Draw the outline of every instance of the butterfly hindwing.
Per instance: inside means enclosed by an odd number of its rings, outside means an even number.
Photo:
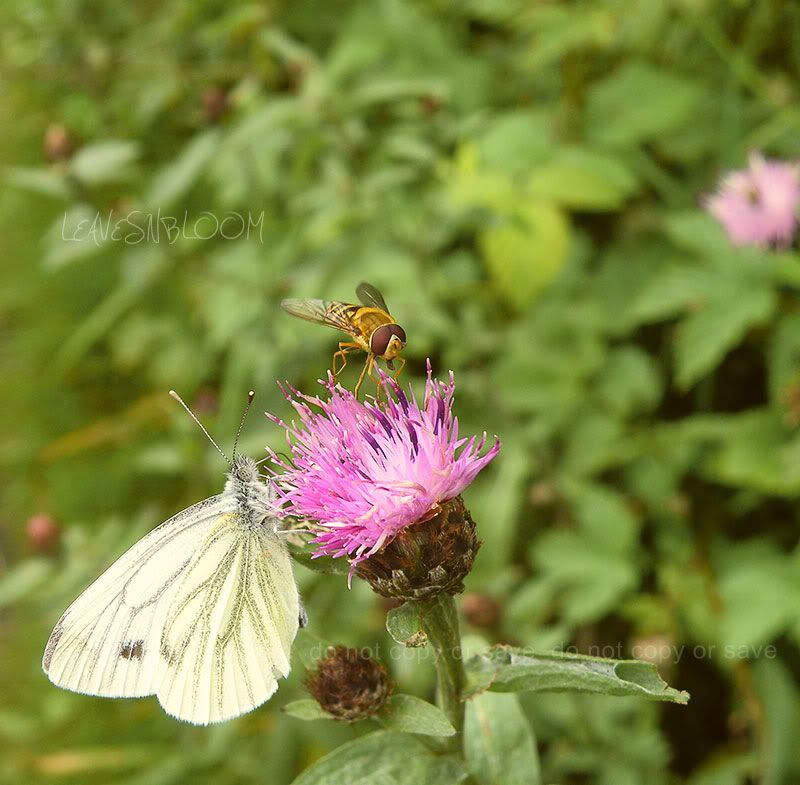
[[[217,519],[202,546],[197,552],[178,589],[163,630],[160,645],[167,669],[156,694],[167,713],[198,723],[218,722],[249,711],[267,700],[277,688],[277,678],[288,675],[290,650],[298,627],[299,600],[286,547],[270,529],[252,525],[239,513],[230,513]]]

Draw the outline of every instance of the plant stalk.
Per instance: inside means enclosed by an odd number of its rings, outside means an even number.
[[[456,734],[448,739],[448,746],[455,751],[461,751],[465,709],[462,697],[465,680],[463,665],[458,617],[453,596],[441,594],[433,602],[420,604],[420,614],[423,630],[427,634],[429,643],[434,653],[437,676],[437,703],[456,730]]]

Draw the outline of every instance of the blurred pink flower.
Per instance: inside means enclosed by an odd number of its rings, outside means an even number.
[[[732,243],[737,246],[786,247],[792,243],[797,225],[797,209],[800,202],[800,169],[797,165],[766,159],[759,153],[751,153],[748,169],[729,173],[721,182],[716,194],[703,200],[704,208],[723,225]]]
[[[318,521],[319,529],[314,556],[351,556],[353,567],[381,549],[406,527],[436,515],[439,504],[460,494],[501,449],[499,439],[481,456],[487,436],[460,438],[452,407],[455,386],[452,372],[448,383],[433,379],[429,363],[423,406],[419,405],[410,389],[408,397],[394,380],[382,373],[380,384],[386,402],[359,402],[352,393],[328,381],[329,400],[304,395],[293,389],[286,393],[301,422],[288,424],[268,413],[269,418],[286,429],[291,455],[289,462],[272,455],[272,462],[283,471],[276,475],[276,489],[285,513]]]

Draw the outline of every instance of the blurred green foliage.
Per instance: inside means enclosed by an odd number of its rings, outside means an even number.
[[[500,704],[528,717],[537,737],[543,783],[777,785],[799,781],[800,561],[796,499],[800,490],[800,254],[735,250],[697,204],[726,168],[740,165],[751,148],[788,158],[800,154],[800,5],[772,0],[667,0],[525,3],[520,0],[267,2],[7,0],[0,11],[3,189],[0,193],[2,434],[0,622],[3,662],[0,678],[0,781],[11,783],[288,783],[311,761],[369,728],[299,721],[279,709],[302,696],[303,663],[325,642],[377,646],[403,691],[431,698],[434,671],[391,643],[383,627],[385,609],[365,585],[296,568],[312,625],[298,642],[293,675],[266,707],[218,728],[191,728],[165,718],[154,699],[109,702],[52,688],[38,665],[45,640],[61,611],[108,562],[160,519],[221,487],[224,466],[165,391],[179,389],[225,446],[230,445],[248,388],[258,389],[257,409],[288,415],[276,378],[313,390],[336,343],[334,333],[290,320],[277,309],[284,295],[348,299],[363,278],[380,286],[409,337],[407,378],[418,386],[429,356],[437,372],[456,371],[461,428],[500,434],[504,451],[467,494],[484,543],[467,590],[497,599],[501,613],[480,631],[487,640],[656,660],[672,685],[693,693],[688,707],[585,695],[488,696],[470,709],[470,722],[508,723]],[[252,417],[243,445],[254,456],[282,442],[276,427]],[[254,217],[248,238],[208,237],[210,222],[232,214]],[[35,512],[51,516],[63,530],[55,549],[25,525]],[[188,224],[185,236],[168,231],[169,219]],[[106,237],[108,222],[123,221],[122,234]],[[148,215],[162,236],[145,237]]]

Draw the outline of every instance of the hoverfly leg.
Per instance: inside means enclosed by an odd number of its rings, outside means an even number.
[[[358,344],[350,342],[339,342],[339,350],[333,354],[332,361],[332,373],[335,382],[338,375],[343,371],[347,364],[347,359],[346,354],[351,351],[358,348]],[[342,362],[341,367],[337,369],[337,358],[341,356]]]
[[[357,400],[359,391],[359,390],[364,378],[371,370],[374,364],[375,355],[370,352],[365,363],[358,380],[354,389],[354,395]]]
[[[401,357],[396,358],[398,366],[394,372],[393,377],[396,381],[397,380],[406,363],[405,358]]]

